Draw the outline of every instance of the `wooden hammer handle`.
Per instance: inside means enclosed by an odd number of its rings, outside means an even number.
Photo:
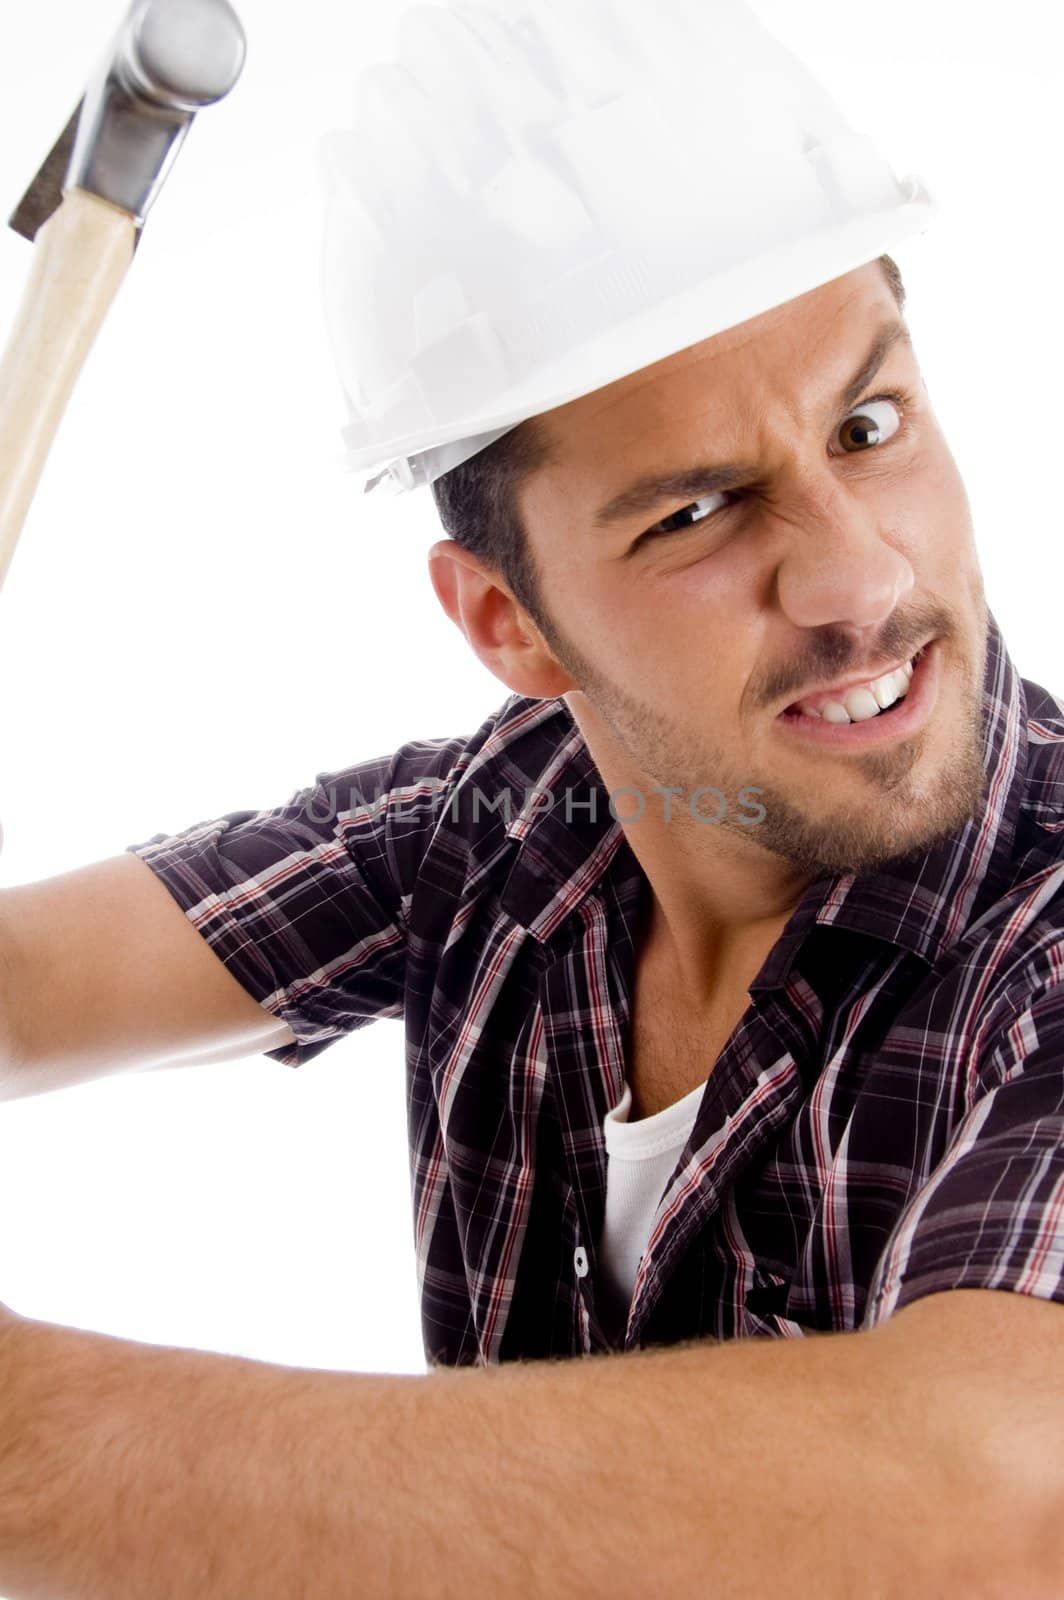
[[[37,233],[31,275],[0,365],[0,588],[3,583],[48,455],[75,384],[97,334],[133,258],[137,227],[131,215],[85,191],[74,188]]]

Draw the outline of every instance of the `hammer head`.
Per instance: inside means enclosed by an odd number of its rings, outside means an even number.
[[[9,226],[31,241],[62,202],[66,189],[82,188],[130,213],[141,227],[197,111],[227,95],[240,76],[247,52],[244,31],[228,0],[133,0],[96,75],[11,217]]]

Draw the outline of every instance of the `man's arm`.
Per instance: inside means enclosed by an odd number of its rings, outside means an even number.
[[[128,852],[33,883],[0,889],[0,1101],[35,1095],[120,1071],[182,1064],[201,1065],[254,1055],[294,1041],[288,1025],[264,1009],[235,979],[148,866]]]
[[[1064,1308],[1018,1295],[969,1290],[929,1297],[874,1331],[787,1341],[700,1342],[611,1356],[397,1376],[306,1371],[207,1353],[161,1348],[12,1317],[0,1342],[0,1590],[12,1600],[58,1595],[72,1600],[337,1600],[347,1596],[466,1600],[473,1592],[502,1597],[735,1597],[776,1592],[834,1600],[998,1596],[1021,1600],[1064,1593],[1064,1383]]]

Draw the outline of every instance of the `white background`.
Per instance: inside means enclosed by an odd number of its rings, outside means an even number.
[[[156,206],[136,259],[72,401],[0,600],[0,886],[28,882],[121,852],[127,844],[230,811],[281,804],[318,773],[391,751],[406,739],[470,733],[506,696],[437,606],[424,555],[439,533],[430,496],[363,500],[339,464],[345,414],[318,305],[320,194],[314,152],[322,130],[346,125],[357,69],[387,49],[399,5],[241,0],[251,51],[238,91],[199,119]],[[391,1020],[339,1043],[298,1073],[265,1059],[126,1076],[0,1107],[0,1298],[24,1314],[155,1342],[208,1348],[300,1365],[397,1372],[424,1372],[411,1237],[401,1024]],[[934,403],[971,492],[989,600],[1023,676],[1064,689],[1059,496],[1061,29],[1051,0],[933,0],[840,8],[833,0],[757,0],[756,9],[818,70],[858,128],[872,134],[900,174],[919,172],[945,208],[930,234],[896,252],[910,291],[909,317]],[[0,213],[10,213],[67,118],[125,6],[108,0],[38,0],[4,9],[0,23]],[[32,247],[6,229],[0,236],[0,328],[13,321]],[[712,88],[712,67],[685,61],[677,76],[692,95]]]

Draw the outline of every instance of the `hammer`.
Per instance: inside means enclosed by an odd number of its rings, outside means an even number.
[[[47,457],[77,379],[135,253],[146,217],[199,110],[227,95],[241,75],[246,52],[245,32],[227,0],[133,0],[94,78],[9,221],[12,228],[35,245],[32,270],[0,368],[0,584],[1,588]]]

